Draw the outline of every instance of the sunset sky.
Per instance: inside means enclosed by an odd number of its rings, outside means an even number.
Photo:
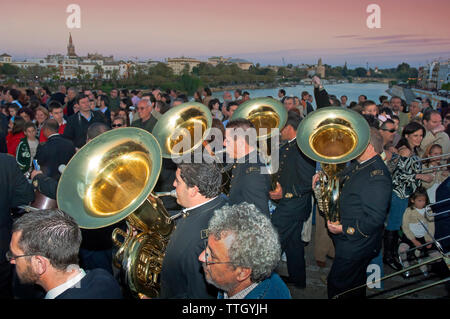
[[[3,33],[0,39],[0,54],[8,53],[16,60],[33,57],[43,57],[49,54],[66,53],[69,34],[71,31],[78,56],[96,52],[106,55],[114,55],[115,59],[163,60],[167,57],[188,56],[204,60],[212,56],[219,56],[241,58],[264,65],[282,65],[284,60],[286,64],[315,63],[320,56],[326,64],[342,66],[346,60],[349,67],[364,66],[393,67],[404,61],[418,67],[433,59],[450,57],[450,0],[318,0],[314,1],[292,0],[135,0],[122,1],[108,0],[38,0],[40,1],[16,0],[2,3],[0,18]],[[371,4],[378,4],[381,9],[381,29],[369,29],[366,24],[367,16],[366,7]],[[69,29],[65,23],[69,15],[66,11],[67,6],[72,3],[81,6],[81,29]]]

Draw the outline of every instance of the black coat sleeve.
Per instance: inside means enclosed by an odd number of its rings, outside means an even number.
[[[324,89],[314,88],[314,94],[316,102],[317,108],[317,109],[325,107],[330,106],[329,96],[326,90]]]

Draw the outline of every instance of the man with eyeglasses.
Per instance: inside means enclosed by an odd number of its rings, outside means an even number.
[[[5,255],[9,262],[15,265],[18,278],[23,283],[36,284],[40,286],[47,292],[45,299],[122,299],[121,288],[112,275],[102,269],[96,269],[86,272],[78,266],[78,256],[81,240],[81,231],[73,218],[59,210],[42,210],[25,214],[14,222],[12,230],[12,235],[9,252]]]
[[[225,206],[215,211],[208,228],[208,241],[198,258],[202,263],[207,282],[220,289],[217,299],[291,299],[290,292],[286,285],[274,271],[278,264],[281,254],[281,249],[277,232],[272,225],[270,219],[261,214],[253,204],[242,203],[232,206]]]
[[[135,120],[131,125],[131,127],[137,127],[143,129],[144,129],[150,133],[151,133],[153,129],[157,122],[157,119],[151,114],[153,107],[154,103],[153,103],[148,100],[142,99],[137,104],[137,111],[139,115],[139,119]]]
[[[12,298],[12,267],[6,260],[5,255],[9,247],[12,222],[12,217],[9,210],[20,205],[28,204],[34,200],[34,191],[33,187],[27,180],[19,168],[14,157],[0,152],[0,240],[0,299]]]
[[[204,243],[207,238],[208,223],[214,211],[226,204],[224,197],[220,196],[222,176],[220,171],[215,164],[197,163],[180,163],[176,171],[176,177],[173,185],[176,189],[177,201],[184,209],[178,214],[184,218],[176,219],[176,227],[170,238],[162,265],[160,298],[174,298],[191,299],[204,298],[211,299],[217,296],[217,290],[206,283],[202,270],[201,264],[198,260],[198,256],[204,248]]]

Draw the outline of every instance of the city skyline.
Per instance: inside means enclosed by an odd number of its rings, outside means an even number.
[[[325,64],[336,66],[347,62],[348,67],[366,66],[383,68],[394,67],[403,61],[417,67],[440,57],[446,59],[450,57],[450,22],[447,16],[450,8],[450,2],[443,0],[432,0],[427,2],[415,0],[386,1],[326,0],[316,3],[292,0],[280,0],[276,2],[265,0],[228,1],[200,0],[193,2],[169,0],[154,0],[150,3],[132,0],[126,2],[101,0],[93,1],[69,1],[43,0],[38,3],[20,0],[3,4],[2,24],[8,27],[1,40],[2,53],[7,53],[18,59],[43,57],[49,54],[66,53],[69,32],[71,32],[78,56],[97,52],[104,55],[114,55],[114,59],[163,60],[168,57],[186,56],[204,60],[212,56],[242,58],[262,65],[305,64],[315,64],[320,56]],[[67,6],[74,3],[81,7],[81,29],[69,29],[65,23],[69,15],[66,11]],[[381,8],[381,28],[369,29],[366,24],[367,16],[366,8],[374,2]]]

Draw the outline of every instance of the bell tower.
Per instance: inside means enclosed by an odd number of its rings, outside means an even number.
[[[75,52],[75,46],[73,44],[71,33],[69,33],[69,43],[67,47],[67,55],[70,57],[75,57],[77,56]]]

